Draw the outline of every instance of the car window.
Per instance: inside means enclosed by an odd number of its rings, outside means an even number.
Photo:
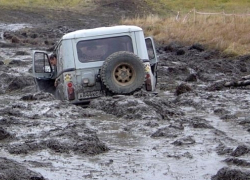
[[[49,73],[51,72],[50,68],[51,69],[48,58],[48,55],[46,53],[40,52],[36,52],[34,55],[34,69],[35,73]]]
[[[149,59],[150,60],[155,58],[154,49],[152,40],[149,38],[145,39],[145,40],[148,53]]]
[[[120,37],[116,37],[97,39],[91,40],[81,41],[77,43],[77,52],[79,61],[83,63],[90,62],[100,61],[104,61],[107,57],[115,52],[122,51],[126,51],[133,52],[132,39],[128,36],[118,36]]]

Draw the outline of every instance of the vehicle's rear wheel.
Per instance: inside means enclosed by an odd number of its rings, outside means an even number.
[[[121,94],[128,94],[132,93],[138,89],[141,88],[144,82],[145,78],[145,69],[143,64],[139,57],[134,54],[130,52],[122,51],[111,54],[108,58],[107,58],[103,65],[101,69],[101,77],[102,81],[107,88],[108,89],[114,93]]]

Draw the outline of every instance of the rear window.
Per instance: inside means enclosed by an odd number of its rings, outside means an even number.
[[[107,57],[115,52],[122,51],[126,51],[133,52],[132,41],[130,37],[128,36],[119,36],[121,37],[117,37],[98,39],[81,41],[77,43],[77,52],[79,61],[83,63],[87,62],[104,61]]]

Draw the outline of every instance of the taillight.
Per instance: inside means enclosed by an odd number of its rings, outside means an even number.
[[[146,73],[146,78],[145,82],[146,90],[148,91],[152,91],[151,78],[149,73]]]
[[[74,85],[70,82],[66,85],[68,85],[68,87],[72,87]]]
[[[69,100],[74,100],[75,98],[75,96],[73,84],[72,82],[69,82],[67,85],[68,99]]]

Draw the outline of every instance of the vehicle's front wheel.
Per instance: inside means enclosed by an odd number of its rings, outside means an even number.
[[[114,93],[121,94],[128,94],[132,93],[138,89],[141,88],[144,82],[145,78],[145,69],[143,64],[140,58],[134,54],[130,52],[122,51],[111,54],[108,58],[107,58],[103,65],[101,69],[101,77],[102,81],[107,88],[108,89]]]

